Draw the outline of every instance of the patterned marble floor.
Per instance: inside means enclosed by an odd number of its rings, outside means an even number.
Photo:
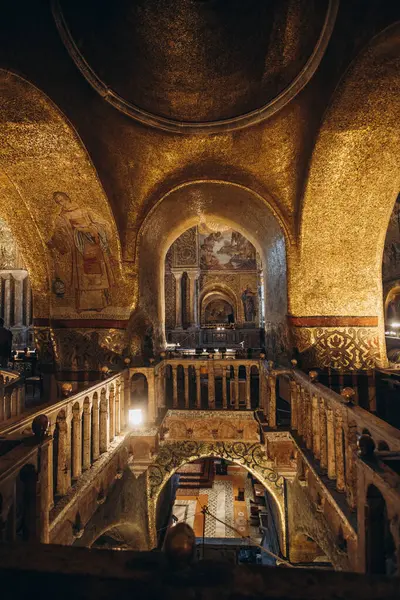
[[[201,510],[203,506],[207,506],[211,512],[218,520],[207,514],[205,522],[205,537],[210,538],[233,538],[240,536],[225,524],[235,527],[243,535],[247,536],[250,532],[248,521],[250,499],[253,499],[253,491],[250,479],[247,478],[247,471],[235,465],[229,465],[227,476],[216,476],[211,490],[200,488],[194,496],[187,495],[187,490],[178,490],[175,502],[172,511],[179,521],[185,521],[193,527],[196,537],[202,537],[204,520]],[[245,501],[236,500],[239,488],[245,488]]]

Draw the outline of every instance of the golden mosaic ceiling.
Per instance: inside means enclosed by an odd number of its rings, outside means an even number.
[[[265,108],[286,90],[285,103],[294,96],[312,76],[323,55],[334,24],[338,2],[334,0],[287,0],[283,1],[248,0],[244,2],[236,0],[123,0],[117,2],[99,2],[95,0],[54,0],[53,11],[60,34],[72,57],[82,73],[97,91],[123,112],[149,121],[142,112],[177,122],[212,122],[230,119]]]

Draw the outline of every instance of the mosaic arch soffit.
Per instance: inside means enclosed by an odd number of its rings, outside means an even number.
[[[123,98],[119,95],[104,82],[93,69],[82,54],[73,38],[63,14],[59,0],[52,0],[52,10],[55,23],[62,41],[75,64],[92,88],[107,102],[119,111],[141,123],[162,130],[176,133],[187,134],[212,133],[237,130],[260,122],[275,114],[296,97],[299,92],[304,88],[314,75],[323,57],[333,31],[340,0],[329,0],[326,15],[316,44],[305,65],[285,89],[269,102],[260,108],[232,118],[208,122],[186,122],[164,117],[144,110]]]
[[[0,80],[4,101],[0,109],[0,146],[4,151],[0,160],[0,167],[10,179],[18,192],[36,226],[38,233],[44,244],[54,220],[54,214],[51,214],[53,192],[62,191],[74,197],[81,206],[92,207],[103,214],[104,218],[110,223],[117,248],[118,255],[122,256],[119,235],[113,213],[94,166],[76,129],[53,101],[41,90],[29,81],[10,71],[0,68]],[[32,167],[30,175],[26,173],[28,160]],[[7,102],[8,97],[12,98],[13,102]]]
[[[241,466],[254,475],[264,486],[273,497],[279,511],[282,535],[285,541],[285,526],[284,503],[285,487],[284,478],[272,467],[272,463],[266,456],[265,448],[259,443],[217,441],[213,442],[189,441],[164,443],[160,448],[153,463],[149,467],[147,473],[147,481],[149,502],[153,504],[153,508],[149,512],[149,523],[151,532],[155,518],[155,512],[158,497],[166,483],[177,470],[184,465],[198,459],[210,457],[225,459]]]
[[[137,242],[135,248],[135,260],[138,261],[139,257],[141,241],[148,230],[154,226],[159,220],[158,214],[164,202],[172,197],[176,196],[175,202],[179,203],[180,198],[200,186],[204,186],[205,193],[207,193],[207,186],[219,186],[226,189],[230,187],[238,190],[259,202],[265,212],[264,217],[268,216],[275,219],[285,239],[287,250],[295,248],[296,242],[296,235],[284,217],[279,207],[279,203],[270,195],[266,198],[253,190],[239,183],[216,179],[205,179],[185,182],[174,187],[166,193],[150,208],[142,222],[137,234]],[[183,217],[181,223],[170,232],[165,242],[166,251],[179,237],[183,233],[192,227],[197,225],[201,216],[201,209],[192,203],[186,203],[193,205],[189,207],[189,215]],[[238,231],[253,244],[259,254],[263,257],[262,246],[262,241],[255,238],[251,231],[242,226],[242,219],[238,218],[237,222],[228,218],[225,223],[233,229]],[[213,214],[212,218],[224,222],[224,217]],[[221,204],[223,213],[223,200],[216,205]]]
[[[377,239],[377,259],[380,267],[388,224],[400,186],[400,139],[398,127],[400,116],[398,97],[400,90],[398,74],[400,49],[400,24],[396,23],[374,37],[354,60],[340,81],[323,121],[312,156],[300,219],[300,252],[304,250],[308,237],[313,235],[315,222],[318,216],[325,215],[326,227],[337,231],[338,220],[331,224],[329,212],[334,216],[339,214],[344,228],[350,233],[354,224],[359,223],[363,213],[369,221],[372,236]],[[372,71],[374,75],[374,86],[370,86]],[[368,195],[363,199],[362,190],[368,190]],[[362,236],[367,237],[363,229]]]

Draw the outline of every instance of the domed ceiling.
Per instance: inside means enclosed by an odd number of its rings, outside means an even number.
[[[336,14],[335,0],[110,0],[53,0],[53,12],[64,42],[78,66],[93,86],[109,100],[114,94],[118,97],[117,108],[129,113],[126,107],[179,123],[207,123],[232,119],[262,109],[292,84],[312,58],[314,71],[325,49]]]

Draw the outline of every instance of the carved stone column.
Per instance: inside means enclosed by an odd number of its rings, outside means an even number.
[[[184,365],[184,394],[185,408],[188,409],[189,407],[189,369],[188,365]]]
[[[71,484],[71,450],[70,443],[71,437],[69,433],[69,429],[66,417],[59,418],[58,419],[58,450],[57,473],[57,494],[63,496],[66,494]]]
[[[27,275],[27,271],[16,271],[13,273],[14,283],[14,325],[17,326],[22,327],[23,323],[23,281]]]
[[[306,419],[306,445],[308,449],[312,449],[313,445],[313,426],[312,403],[312,399],[309,393],[306,390],[305,393]]]
[[[29,327],[32,323],[32,302],[31,289],[31,285],[29,277],[27,277],[26,280],[25,301],[25,308],[26,320],[25,325]]]
[[[11,393],[10,403],[11,403],[10,409],[11,415],[12,418],[18,414],[18,388],[14,388]]]
[[[11,326],[11,287],[10,274],[4,280],[4,323],[7,328]]]
[[[100,431],[99,412],[99,402],[97,396],[93,398],[92,421],[92,452],[93,462],[99,458],[100,452],[99,435]]]
[[[333,410],[329,407],[327,407],[327,449],[328,471],[328,476],[331,480],[336,478],[336,465],[335,442],[334,417]]]
[[[85,402],[83,409],[83,469],[86,470],[90,468],[91,464],[91,433],[92,429],[91,418],[91,407],[90,402]]]
[[[326,413],[325,400],[322,398],[320,398],[319,415],[320,447],[320,465],[322,469],[327,469],[327,434]]]
[[[82,445],[81,434],[82,430],[81,415],[81,411],[79,407],[73,409],[72,426],[72,442],[73,446],[72,451],[72,455],[73,459],[72,464],[72,478],[75,479],[79,478],[82,472]]]
[[[357,476],[356,459],[355,457],[357,449],[357,424],[352,422],[347,424],[345,437],[346,439],[346,489],[348,502],[351,509],[355,509],[357,505]]]
[[[268,419],[268,423],[271,428],[276,428],[277,423],[276,414],[276,378],[273,374],[268,377],[269,393],[269,404]]]
[[[49,543],[49,514],[50,508],[53,498],[53,488],[49,487],[50,481],[49,472],[53,470],[52,457],[52,440],[49,435],[41,444],[40,449],[40,462],[39,485],[40,489],[39,493],[40,499],[39,522],[39,538],[41,543]]]
[[[105,391],[101,393],[100,408],[100,434],[99,439],[100,453],[107,452],[108,448],[109,440],[108,436],[109,434],[109,428],[108,423],[109,419],[108,406],[108,400]]]
[[[148,423],[154,423],[156,420],[157,411],[156,404],[155,380],[154,370],[147,372],[148,390],[148,410],[147,419]]]
[[[226,366],[222,366],[222,393],[223,409],[227,409],[227,371]]]
[[[178,392],[177,371],[177,366],[172,364],[173,389],[173,407],[174,409],[178,408]]]
[[[211,358],[208,362],[208,407],[212,409],[216,408],[215,407],[215,381],[214,364],[212,359]]]
[[[49,443],[48,452],[48,456],[49,468],[47,473],[48,477],[48,502],[49,510],[53,509],[54,503],[54,439],[56,427],[56,423],[55,421],[52,423],[50,423],[48,433],[51,440]]]
[[[251,367],[248,365],[246,365],[246,409],[250,410],[251,408]]]
[[[197,409],[201,409],[201,375],[200,366],[196,366],[195,368],[196,376],[196,407]]]
[[[344,464],[345,456],[344,458],[343,437],[343,419],[341,414],[338,410],[335,413],[335,440],[336,462],[336,488],[340,491],[345,491],[345,471]]]
[[[190,327],[195,327],[199,325],[197,314],[197,307],[196,286],[196,282],[199,275],[199,271],[192,271],[188,270],[187,273],[189,281],[189,319]]]
[[[314,393],[312,396],[312,420],[313,436],[312,441],[313,439],[313,451],[315,458],[320,459],[320,432],[319,427],[320,423],[319,414],[319,401],[317,396]]]
[[[116,435],[119,435],[121,431],[121,385],[120,381],[117,381],[116,384],[115,406],[115,427]]]
[[[239,410],[239,367],[238,365],[234,365],[234,385],[235,405],[235,409]]]
[[[176,295],[175,318],[175,329],[182,329],[182,291],[181,284],[183,272],[179,271],[172,270],[173,274],[175,278],[176,290]]]
[[[109,440],[110,442],[114,440],[115,436],[115,394],[113,389],[110,389],[109,394]]]
[[[297,418],[297,423],[298,425],[297,429],[298,433],[302,438],[304,435],[304,397],[303,388],[298,384],[296,384],[297,390],[298,405]]]

